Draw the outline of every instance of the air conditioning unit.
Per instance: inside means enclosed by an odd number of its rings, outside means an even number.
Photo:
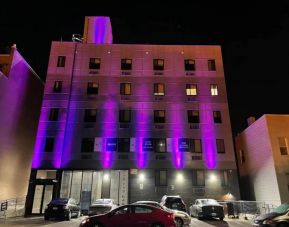
[[[196,195],[201,196],[205,195],[205,188],[203,187],[195,187],[197,188],[193,188],[193,194]]]

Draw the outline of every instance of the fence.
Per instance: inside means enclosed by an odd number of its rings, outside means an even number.
[[[25,209],[25,205],[26,197],[21,197],[23,198],[17,198],[0,201],[0,219],[2,218],[6,218],[15,217],[24,216]]]

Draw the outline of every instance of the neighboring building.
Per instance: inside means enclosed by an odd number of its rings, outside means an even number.
[[[30,174],[32,157],[41,107],[42,96],[44,88],[44,85],[37,75],[20,54],[15,45],[8,51],[0,51],[0,108],[1,112],[0,123],[0,200],[17,198],[26,196]]]
[[[232,193],[235,197],[239,198],[239,190],[223,68],[221,50],[219,46],[113,44],[109,17],[86,17],[83,43],[75,42],[52,42],[43,104],[34,155],[26,214],[41,212],[52,196],[72,197],[81,203],[82,209],[87,209],[89,204],[97,198],[113,198],[120,204],[142,200],[154,200],[159,201],[164,194],[180,194],[187,204],[200,196],[220,199],[228,193]]]
[[[235,138],[238,163],[239,168],[242,199],[249,200],[265,201],[267,203],[276,205],[289,201],[289,157],[288,153],[289,123],[289,115],[268,115],[264,115],[255,122],[251,121],[249,127],[246,129]]]

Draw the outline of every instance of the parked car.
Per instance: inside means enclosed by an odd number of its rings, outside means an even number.
[[[273,212],[268,213],[257,216],[253,223],[253,226],[257,226],[259,227],[263,226],[282,227],[288,227],[289,225],[289,204],[287,203],[283,204],[282,204],[273,210]]]
[[[219,204],[216,200],[212,199],[199,199],[195,200],[195,203],[190,206],[189,209],[190,216],[193,216],[199,218],[209,218],[213,217],[218,218],[222,221],[224,218],[224,213],[223,206]]]
[[[167,208],[159,203],[154,201],[138,201],[133,204],[141,204],[150,205],[161,209],[164,210],[171,212],[173,212],[175,216],[175,219],[176,227],[181,227],[185,225],[189,225],[191,221],[191,217],[185,212],[176,210],[174,210]]]
[[[167,196],[169,195],[164,195],[161,200],[160,204],[166,207],[171,209],[176,210],[187,212],[185,203],[179,195],[173,195]]]
[[[123,227],[147,226],[154,227],[175,227],[174,214],[170,212],[151,206],[145,205],[131,204],[129,205],[121,206],[105,214],[97,215],[89,217],[85,219],[80,223],[80,227]]]
[[[90,205],[88,212],[89,217],[90,216],[93,215],[102,214],[106,213],[118,207],[118,206],[113,199],[97,199],[94,203]]]
[[[72,216],[77,217],[79,217],[81,213],[81,209],[80,208],[77,204],[74,198],[56,198],[54,200],[53,198],[47,206],[44,213],[44,219],[47,220],[51,218],[60,218],[68,220],[70,220]]]

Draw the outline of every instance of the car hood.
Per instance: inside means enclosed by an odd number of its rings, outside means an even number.
[[[175,214],[179,214],[187,216],[189,216],[186,212],[177,210],[172,210]]]
[[[267,219],[271,219],[281,215],[280,213],[272,212],[270,213],[268,213],[260,215],[254,220],[257,221],[262,221]]]

